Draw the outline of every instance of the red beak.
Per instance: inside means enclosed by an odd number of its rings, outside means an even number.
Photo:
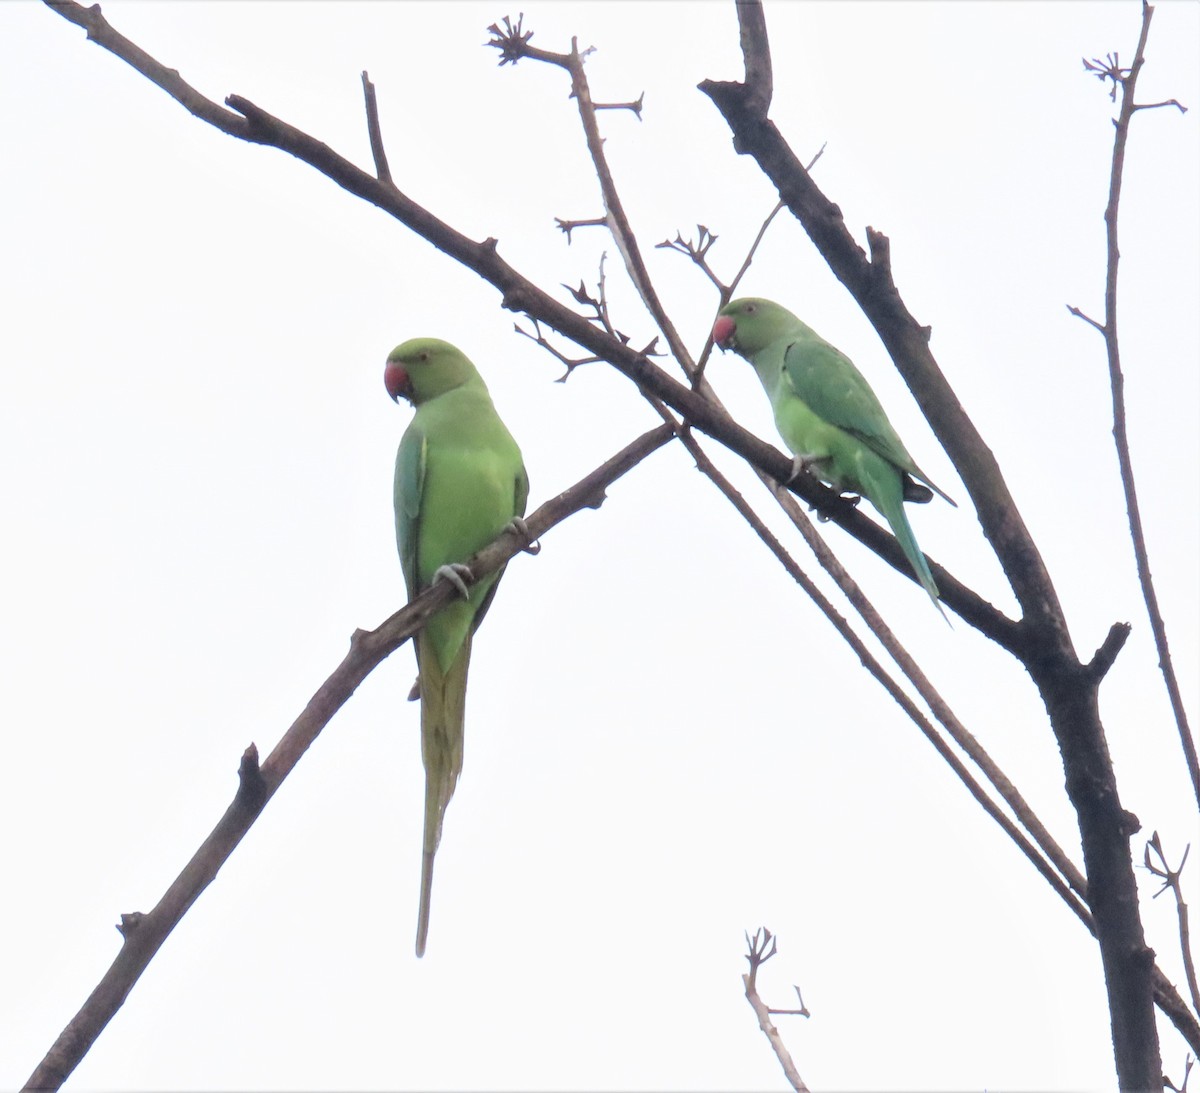
[[[736,333],[736,326],[734,320],[728,316],[722,315],[715,322],[712,333],[714,343],[723,348],[727,348]]]
[[[404,367],[398,362],[389,360],[385,366],[384,379],[386,390],[391,398],[396,401],[402,396],[411,401],[412,391],[410,378]]]

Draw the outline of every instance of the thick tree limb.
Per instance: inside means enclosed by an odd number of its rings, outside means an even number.
[[[868,228],[870,260],[850,235],[839,208],[821,192],[767,114],[760,94],[771,82],[762,72],[763,58],[770,55],[759,3],[738,3],[744,55],[749,66],[743,83],[704,81],[698,87],[715,102],[733,132],[735,151],[751,155],[778,190],[781,199],[801,223],[836,276],[844,283],[875,329],[967,487],[985,534],[997,555],[1026,618],[1036,618],[1060,632],[1062,641],[1069,641],[1056,594],[1038,550],[1018,512],[995,459],[942,374],[928,347],[929,330],[919,325],[906,308],[891,277],[889,244],[886,236]]]
[[[700,86],[722,113],[734,136],[735,151],[752,156],[871,322],[966,485],[982,527],[1022,608],[1020,627],[1030,642],[1015,653],[1032,675],[1047,708],[1063,759],[1068,793],[1077,814],[1083,845],[1089,897],[1105,972],[1118,1080],[1123,1089],[1150,1089],[1160,1084],[1161,1066],[1153,1009],[1154,959],[1144,939],[1129,843],[1138,821],[1122,808],[1099,714],[1096,676],[1078,661],[1054,585],[991,452],[958,401],[929,350],[928,333],[907,310],[892,279],[888,238],[868,228],[869,258],[853,240],[838,209],[817,187],[763,108],[763,64],[769,50],[760,5],[746,1],[737,5],[747,71],[742,83],[704,81]]]
[[[25,1092],[59,1089],[112,1018],[163,942],[219,871],[280,785],[329,721],[365,679],[388,656],[421,629],[429,618],[458,594],[449,582],[440,582],[427,589],[373,631],[355,630],[347,656],[318,690],[260,767],[253,743],[242,757],[238,790],[231,805],[172,885],[149,913],[123,914],[120,929],[124,940],[120,951],[101,981],[26,1082]],[[650,430],[570,488],[543,504],[525,520],[532,540],[539,539],[558,523],[585,507],[600,507],[605,488],[674,436],[672,427],[662,425]],[[476,578],[498,570],[527,544],[508,530],[466,562]]]

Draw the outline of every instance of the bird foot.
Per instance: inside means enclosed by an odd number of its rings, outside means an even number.
[[[419,675],[414,682],[407,696],[407,701],[411,702],[416,701],[421,698],[420,680]]]
[[[474,579],[472,571],[466,565],[459,563],[450,563],[440,567],[435,571],[431,585],[443,580],[450,582],[458,591],[464,599],[469,597],[468,581],[473,583]]]
[[[514,516],[508,526],[512,530],[520,537],[525,540],[525,544],[521,549],[526,553],[533,555],[539,554],[542,548],[539,540],[533,540],[525,520],[520,516]]]

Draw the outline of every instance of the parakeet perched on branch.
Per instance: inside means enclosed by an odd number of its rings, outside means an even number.
[[[713,329],[713,341],[723,348],[735,350],[752,364],[772,404],[777,429],[794,456],[793,476],[807,469],[837,490],[864,495],[886,519],[918,579],[940,611],[939,592],[904,512],[903,501],[928,502],[934,491],[951,504],[956,504],[919,469],[889,422],[875,394],[851,360],[787,310],[770,300],[743,297],[722,307]]]
[[[468,585],[472,578],[462,563],[524,514],[529,485],[520,450],[497,413],[483,379],[471,361],[453,345],[437,339],[419,338],[402,343],[388,355],[384,376],[386,389],[394,400],[402,396],[412,403],[416,411],[400,442],[395,469],[394,492],[397,544],[410,600],[440,578],[452,581],[462,594],[434,616],[416,637],[422,749],[426,780],[423,850],[416,955],[423,956],[428,932],[433,866],[444,816],[463,764],[464,706],[472,638],[492,600],[501,573],[494,573]]]

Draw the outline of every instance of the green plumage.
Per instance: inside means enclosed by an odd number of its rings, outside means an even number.
[[[520,450],[496,412],[484,382],[472,363],[454,346],[436,339],[413,339],[397,347],[389,356],[384,378],[390,393],[409,398],[417,410],[401,441],[397,455],[394,492],[397,542],[409,599],[432,584],[440,568],[462,562],[497,537],[525,508],[529,487]],[[490,605],[501,573],[493,573],[470,585],[467,597],[455,599],[430,620],[416,641],[421,709],[422,754],[427,777],[420,903],[416,951],[421,957],[427,939],[434,858],[440,839],[444,814],[462,769],[465,697],[472,637]]]
[[[849,359],[786,309],[766,299],[744,298],[730,302],[721,311],[714,329],[714,340],[723,347],[734,349],[752,364],[770,400],[779,432],[798,462],[839,491],[857,493],[867,498],[888,522],[916,576],[940,611],[937,588],[902,506],[905,500],[924,502],[935,492],[953,505],[953,501],[921,471],[894,430],[869,384]]]

